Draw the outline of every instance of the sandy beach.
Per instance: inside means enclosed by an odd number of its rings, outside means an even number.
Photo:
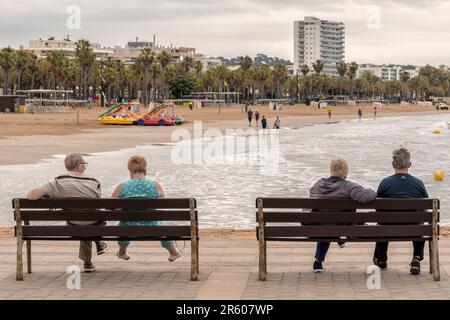
[[[148,127],[126,126],[109,126],[101,125],[97,120],[98,115],[102,113],[104,109],[81,110],[79,116],[79,125],[76,121],[77,117],[76,112],[43,114],[0,114],[0,165],[31,164],[50,158],[54,155],[63,154],[70,152],[92,153],[118,150],[145,144],[171,142],[171,135],[173,130],[183,128],[192,132],[194,121],[202,121],[204,130],[214,128],[224,131],[228,129],[248,129],[248,124],[243,105],[238,106],[221,108],[220,113],[218,108],[206,108],[199,110],[191,110],[184,108],[176,108],[174,113],[184,118],[186,122],[182,127]],[[319,110],[302,105],[286,106],[280,111],[272,111],[266,106],[252,106],[253,112],[257,110],[268,118],[271,127],[276,116],[280,116],[282,126],[295,127],[357,118],[357,107],[335,107],[330,121],[326,109]],[[398,105],[387,105],[378,110],[377,117],[406,116],[413,116],[431,114],[437,114],[435,110],[426,107],[412,106],[405,108]],[[373,106],[362,106],[363,118],[373,118]]]

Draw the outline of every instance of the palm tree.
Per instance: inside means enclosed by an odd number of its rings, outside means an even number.
[[[194,62],[194,59],[192,57],[188,56],[186,57],[185,57],[181,63],[182,66],[184,70],[185,75],[188,75],[190,71],[190,70],[193,66]]]
[[[120,62],[111,57],[108,57],[107,60],[103,61],[102,64],[102,78],[106,85],[107,89],[107,98],[108,106],[110,106],[111,94],[111,90],[112,86],[119,78],[119,73],[118,66]]]
[[[288,77],[287,69],[285,65],[278,64],[274,67],[273,71],[273,75],[275,80],[277,97],[281,99],[282,93],[282,84],[284,84]]]
[[[353,82],[356,76],[356,75],[358,68],[358,64],[355,62],[351,62],[349,66],[348,65],[348,69],[347,73],[350,80],[351,87],[350,92],[351,97],[353,94],[353,90],[354,84]]]
[[[0,67],[2,68],[3,72],[3,93],[4,95],[8,95],[9,91],[9,77],[10,71],[14,68],[16,61],[16,54],[14,50],[8,47],[9,48],[3,48],[0,52]]]
[[[80,92],[83,99],[87,99],[87,76],[91,67],[94,64],[96,57],[90,44],[88,40],[81,39],[76,42],[76,47],[75,54],[80,66]]]
[[[342,62],[337,63],[337,64],[336,68],[340,78],[339,81],[339,87],[340,95],[342,95],[342,79],[344,78],[347,73],[348,67],[346,63],[342,61]]]
[[[347,73],[348,67],[346,63],[344,62],[338,62],[336,66],[338,74],[342,79]]]
[[[243,71],[246,72],[251,68],[253,63],[253,59],[251,58],[248,55],[244,57],[243,56],[239,57],[240,66]]]
[[[171,55],[168,51],[164,50],[158,55],[158,58],[161,68],[162,85],[162,89],[163,99],[167,99],[167,86],[168,88],[167,79],[167,68],[170,63],[172,59]]]
[[[67,58],[64,52],[60,50],[56,50],[56,51],[49,52],[51,53],[47,56],[47,60],[49,64],[49,70],[53,75],[53,81],[54,79],[53,86],[55,90],[56,90],[61,79],[61,81],[62,81],[64,77],[65,68],[67,64]]]
[[[309,74],[310,70],[309,66],[305,64],[305,65],[302,66],[300,70],[304,77],[305,77]]]
[[[194,68],[197,78],[202,71],[203,69],[203,64],[200,60],[196,60],[194,64]]]
[[[150,69],[153,64],[155,60],[155,53],[149,48],[144,48],[139,56],[137,60],[137,64],[142,73],[143,70],[144,80],[144,87],[143,91],[144,99],[143,97],[144,103],[145,105],[149,104],[148,85],[148,77],[150,70]]]
[[[151,83],[152,99],[156,99],[156,92],[157,94],[156,85],[156,81],[160,72],[160,66],[157,62],[153,63],[150,69],[151,79]]]
[[[16,52],[16,63],[15,68],[17,71],[17,88],[18,90],[22,90],[22,85],[24,74],[30,67],[32,65],[33,61],[33,57],[37,57],[32,53],[27,51],[21,50],[20,50]]]
[[[312,65],[312,66],[317,75],[321,74],[324,68],[324,62],[319,59],[317,60]]]
[[[411,77],[409,73],[405,71],[402,71],[400,75],[400,81],[403,83],[409,82],[408,81],[410,78]]]

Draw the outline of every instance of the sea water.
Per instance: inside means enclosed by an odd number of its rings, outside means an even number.
[[[333,157],[342,156],[348,160],[350,168],[349,179],[376,190],[381,179],[393,174],[391,162],[392,151],[401,146],[408,148],[412,155],[412,174],[423,180],[430,196],[441,200],[441,221],[445,224],[450,224],[450,130],[447,125],[450,120],[450,115],[430,116],[409,116],[386,118],[354,120],[308,126],[284,128],[276,133],[279,140],[279,152],[277,160],[277,172],[267,172],[265,161],[229,163],[219,156],[205,163],[193,164],[175,164],[172,155],[175,143],[137,146],[133,148],[110,152],[91,154],[85,157],[89,164],[87,174],[101,181],[103,197],[109,197],[117,184],[128,179],[127,161],[130,156],[141,155],[147,158],[149,165],[149,177],[158,181],[163,186],[167,197],[195,197],[198,203],[200,228],[224,228],[247,229],[255,227],[255,198],[260,197],[308,197],[310,187],[319,179],[329,175],[329,162]],[[16,197],[24,197],[30,189],[43,184],[53,177],[64,173],[63,155],[56,155],[37,164],[27,165],[0,166],[0,227],[13,226],[13,213],[11,200]],[[225,140],[234,139],[238,136],[247,138],[255,132],[243,132],[216,139],[203,141],[203,147],[217,143],[225,146]],[[440,170],[448,173],[443,182],[434,181],[434,172]],[[440,130],[441,134],[433,134],[433,130]],[[248,146],[243,152],[252,153]]]

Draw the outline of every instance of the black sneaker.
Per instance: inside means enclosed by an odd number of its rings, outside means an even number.
[[[84,269],[82,270],[86,273],[91,273],[95,271],[96,270],[95,267],[92,262],[85,262],[84,265]]]
[[[323,269],[322,262],[318,261],[315,261],[313,265],[314,274],[315,273],[322,273],[323,271]]]
[[[100,245],[97,246],[97,255],[101,255],[108,251],[109,247],[105,242],[101,242]]]
[[[410,264],[411,268],[410,269],[410,273],[414,275],[419,275],[421,271],[420,268],[420,260],[418,258],[414,257],[411,262]]]
[[[379,261],[378,258],[374,257],[373,256],[373,261],[374,265],[378,266],[381,269],[386,269],[387,267],[387,263],[382,261]]]

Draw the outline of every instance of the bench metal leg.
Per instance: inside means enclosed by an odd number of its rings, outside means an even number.
[[[429,273],[432,274],[433,274],[433,254],[432,245],[432,241],[430,241],[432,240],[428,241],[429,247],[429,260],[430,268]]]
[[[191,240],[191,281],[197,281],[198,279],[198,269],[199,271],[198,262],[198,242],[196,241]]]
[[[29,240],[26,241],[27,259],[27,268],[28,274],[31,274],[32,272],[32,266],[31,249],[31,241]]]
[[[440,281],[440,271],[439,258],[438,247],[438,243],[437,239],[433,239],[432,244],[432,248],[433,272],[433,280],[436,281]]]
[[[23,240],[20,238],[22,237],[17,236],[17,254],[16,273],[16,280],[19,281],[23,281]]]
[[[266,280],[267,268],[267,258],[266,254],[267,250],[265,240],[260,238],[259,243],[259,279],[260,281],[264,281]]]
[[[440,281],[440,275],[439,254],[438,244],[439,228],[438,224],[439,220],[439,215],[438,211],[439,207],[439,201],[437,200],[433,200],[432,226],[432,255],[431,260],[432,258],[433,280],[436,281]]]

